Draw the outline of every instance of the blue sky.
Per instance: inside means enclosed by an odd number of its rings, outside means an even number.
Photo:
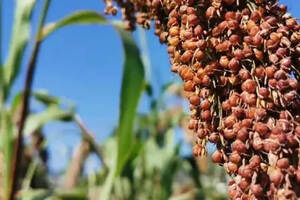
[[[85,122],[89,129],[95,133],[97,140],[101,141],[107,137],[118,120],[119,97],[123,57],[120,39],[114,29],[108,26],[89,25],[91,26],[76,26],[64,28],[51,36],[43,43],[37,65],[37,70],[34,82],[34,89],[45,89],[51,94],[69,99],[77,105],[78,112]],[[79,130],[72,124],[51,123],[47,125],[45,131],[49,140],[50,152],[50,166],[53,171],[59,171],[65,164],[65,160],[73,147],[80,139]],[[152,67],[152,81],[156,89],[161,85],[176,79],[175,75],[171,73],[165,46],[161,45],[152,30],[146,32]],[[99,0],[52,0],[47,22],[51,22],[56,21],[69,14],[75,11],[89,9],[102,12],[104,8],[104,4]],[[6,58],[10,39],[11,27],[13,16],[13,0],[3,0],[3,42],[2,47],[4,60]],[[289,11],[296,17],[300,17],[300,4],[299,0],[282,0],[281,2],[289,6]],[[26,54],[21,74],[15,86],[14,91],[20,91],[24,81],[24,73],[29,54]],[[35,28],[37,18],[40,11],[42,0],[38,0],[37,8],[33,18]],[[144,97],[140,107],[140,111],[147,110],[147,102]],[[136,39],[138,34],[134,33]]]
[[[48,38],[42,45],[37,65],[36,75],[34,81],[34,90],[45,89],[51,94],[69,99],[76,104],[78,112],[90,130],[94,132],[99,142],[108,136],[118,121],[119,100],[119,96],[121,81],[123,57],[122,52],[121,42],[118,35],[114,29],[108,26],[91,25],[89,26],[76,26],[64,28]],[[80,135],[77,127],[72,124],[50,123],[45,130],[50,148],[50,165],[53,171],[58,171],[64,166],[66,157],[75,145],[80,139]],[[163,75],[160,77],[156,77],[153,82],[157,85],[159,83],[163,84],[176,78],[174,74],[169,73],[169,67],[168,58],[166,52],[166,47],[161,45],[155,37],[152,31],[147,32],[148,45],[151,52],[151,59],[153,70],[152,74]],[[47,19],[47,22],[51,22],[56,21],[70,14],[75,11],[89,9],[102,12],[104,8],[104,4],[98,0],[52,0],[51,5]],[[3,5],[3,43],[2,47],[4,54],[4,58],[6,58],[10,39],[11,25],[13,18],[13,0],[4,0]],[[14,92],[20,91],[24,82],[24,75],[28,58],[28,52],[25,56],[25,62],[22,67],[21,75],[18,79],[14,88]],[[38,0],[37,9],[33,16],[33,29],[35,28],[37,19],[43,1]],[[140,106],[140,111],[147,110],[147,102],[144,98]]]

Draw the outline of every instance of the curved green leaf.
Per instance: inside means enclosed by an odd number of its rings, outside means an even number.
[[[124,49],[124,58],[125,56],[121,93],[121,100],[119,122],[117,133],[118,139],[118,147],[115,166],[110,169],[110,173],[106,180],[103,190],[100,195],[101,199],[108,199],[112,186],[114,178],[122,172],[122,169],[132,153],[134,144],[133,129],[138,105],[140,98],[145,87],[145,71],[139,50],[133,39],[131,34],[123,29],[121,23],[113,23],[113,24],[121,36]],[[60,28],[70,25],[81,24],[104,24],[108,23],[103,16],[96,12],[92,11],[80,11],[65,18],[58,22],[50,24],[44,27],[40,40],[44,39],[52,33]]]
[[[93,24],[104,24],[107,22],[105,18],[101,15],[98,13],[94,11],[78,11],[64,18],[58,22],[48,24],[43,28],[40,40],[42,40],[44,39],[52,33],[59,29],[63,27],[78,24],[76,25]]]
[[[120,107],[119,126],[117,131],[118,137],[118,159],[117,174],[120,174],[124,165],[128,159],[133,149],[132,149],[134,142],[133,132],[134,124],[136,117],[137,110],[140,98],[145,88],[145,73],[143,63],[141,59],[139,50],[133,39],[131,34],[123,29],[121,23],[113,23],[121,36],[124,49],[125,57],[122,82]]]
[[[124,50],[124,59],[125,57],[121,90],[120,110],[119,123],[117,131],[118,146],[117,155],[117,159],[114,167],[110,169],[110,171],[105,183],[104,187],[99,199],[105,200],[109,198],[109,194],[110,194],[115,177],[119,176],[122,171],[124,166],[134,151],[135,142],[134,133],[134,125],[136,117],[138,105],[142,94],[145,87],[145,72],[143,64],[138,47],[135,43],[130,32],[124,30],[121,23],[115,22],[113,24],[122,38],[122,42]]]
[[[42,103],[47,106],[52,105],[58,105],[60,103],[60,99],[57,97],[52,96],[46,91],[42,91],[42,90],[40,91],[36,91],[32,93],[34,94],[32,94],[36,99],[38,101]]]

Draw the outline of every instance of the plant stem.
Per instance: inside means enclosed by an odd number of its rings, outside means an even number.
[[[81,119],[78,115],[75,115],[74,118],[75,123],[78,125],[81,130],[82,131],[84,140],[86,140],[89,144],[91,148],[91,150],[95,152],[105,169],[107,166],[103,159],[103,154],[97,143],[95,141],[93,135],[86,127]]]
[[[81,141],[79,145],[76,147],[75,151],[69,166],[65,174],[64,183],[64,188],[69,189],[73,189],[76,185],[79,179],[83,169],[85,162],[91,151],[91,147],[90,143],[85,140],[83,141]]]
[[[17,185],[18,181],[19,171],[21,167],[20,162],[22,156],[23,142],[23,131],[30,106],[29,99],[30,101],[31,90],[36,66],[36,62],[38,57],[40,46],[42,41],[39,40],[41,33],[41,31],[44,25],[46,17],[50,4],[51,0],[45,0],[44,6],[42,12],[38,27],[37,33],[35,38],[34,45],[29,62],[26,75],[25,85],[23,98],[21,108],[21,112],[20,121],[18,129],[17,136],[14,146],[14,152],[13,156],[11,173],[10,175],[11,179],[8,200],[13,200],[17,192]]]

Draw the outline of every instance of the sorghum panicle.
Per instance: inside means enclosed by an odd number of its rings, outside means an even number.
[[[145,28],[150,28],[151,21],[154,21],[155,32],[161,43],[167,44],[173,72],[177,73],[182,78],[186,96],[190,103],[191,116],[189,128],[193,130],[197,138],[194,150],[194,156],[205,154],[205,143],[209,141],[216,144],[217,150],[212,156],[213,161],[223,166],[233,179],[229,184],[229,198],[234,199],[279,199],[300,199],[300,116],[299,82],[300,74],[299,70],[300,58],[300,26],[297,22],[287,11],[286,6],[280,4],[275,0],[105,0],[107,6],[106,13],[115,15],[120,6],[127,29],[134,30],[136,22]]]

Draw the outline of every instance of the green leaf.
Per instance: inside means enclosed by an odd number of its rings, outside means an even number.
[[[44,91],[36,91],[32,94],[36,99],[37,100],[47,106],[54,105],[58,105],[60,103],[60,99],[56,97],[50,95],[48,92]]]
[[[50,196],[52,192],[46,190],[40,189],[35,189],[37,190],[32,190],[22,191],[20,200],[43,200]]]
[[[126,31],[122,28],[122,24],[118,23],[113,23],[115,27],[121,36],[124,49],[125,58],[124,65],[121,91],[120,110],[119,123],[117,131],[118,146],[117,155],[117,159],[116,166],[111,168],[108,176],[105,182],[104,188],[100,195],[99,199],[104,200],[110,199],[109,197],[115,177],[119,176],[122,171],[124,166],[134,151],[135,142],[134,137],[134,125],[137,113],[138,104],[141,97],[142,93],[145,88],[145,73],[143,63],[141,59],[139,50],[137,46],[134,41],[130,32]]]
[[[63,190],[55,191],[55,194],[53,200],[87,200],[88,198],[87,192],[88,194],[87,188],[83,188],[85,187],[81,188],[75,188],[71,190]]]
[[[105,192],[101,192],[101,199],[108,199],[110,191],[112,187],[114,177],[118,176],[121,172],[123,167],[133,151],[132,147],[134,143],[133,130],[137,109],[140,98],[145,86],[145,75],[143,63],[141,59],[139,50],[133,39],[131,34],[123,29],[120,23],[113,23],[121,36],[125,54],[125,58],[123,76],[121,94],[121,98],[120,113],[118,131],[118,149],[116,165],[110,171],[105,184]],[[40,40],[44,39],[49,35],[60,28],[70,25],[79,24],[104,24],[108,23],[103,16],[93,11],[81,11],[67,17],[56,23],[50,24],[44,27]]]
[[[155,138],[152,137],[148,139],[145,145],[145,153],[146,159],[143,161],[146,162],[146,169],[147,173],[151,173],[154,169],[164,170],[163,169],[168,162],[173,158],[177,156],[176,153],[176,146],[174,140],[174,131],[173,129],[169,129],[165,134],[163,146],[159,146],[156,141]]]
[[[26,121],[24,132],[26,137],[27,136],[29,135],[40,128],[47,123],[47,122],[56,120],[63,121],[70,121],[72,120],[74,115],[73,111],[69,110],[63,110],[57,106],[52,106],[49,106],[46,110],[36,114],[31,114]]]
[[[28,42],[30,35],[30,21],[33,8],[36,2],[35,0],[16,0],[16,5],[14,21],[11,41],[10,46],[9,55],[4,68],[4,80],[6,85],[4,98],[7,98],[9,90],[20,70],[20,67],[24,52],[26,46]]]
[[[4,68],[1,64],[0,67],[0,111],[4,106],[4,99],[5,97],[4,98],[5,93],[4,95],[5,90],[4,79],[3,70]]]
[[[86,188],[75,188],[71,190],[58,190],[54,191],[39,189],[23,191],[21,193],[21,200],[43,200],[47,199],[56,200],[87,200],[87,193],[88,193]]]
[[[23,177],[22,186],[22,190],[26,191],[30,190],[30,186],[32,182],[33,178],[38,167],[39,161],[39,160],[35,158],[29,163],[28,168],[26,171],[26,174],[24,178]]]
[[[73,25],[82,25],[87,24],[85,25],[92,24],[104,24],[107,22],[105,18],[101,15],[98,13],[94,11],[78,11],[64,18],[58,22],[48,24],[43,28],[40,40],[42,40],[49,36],[50,34],[63,27]]]
[[[109,172],[105,180],[103,187],[101,189],[99,197],[99,200],[109,200],[110,198],[111,192],[115,178],[116,168],[117,164],[116,163],[112,166],[113,167],[109,169]],[[116,161],[115,158],[114,161]]]
[[[115,158],[117,156],[117,152],[115,151],[111,151],[111,149],[115,148],[117,145],[117,140],[115,136],[108,138],[103,144],[103,152],[104,158],[103,156],[104,161],[107,165],[109,169],[113,168],[113,167],[115,164],[116,160],[115,160],[111,158]]]
[[[130,156],[134,142],[134,125],[137,113],[137,110],[140,99],[144,89],[145,89],[145,73],[139,50],[132,37],[131,33],[123,29],[121,23],[113,23],[121,36],[124,49],[125,57],[123,73],[123,77],[121,89],[120,114],[119,119],[119,124],[117,132],[118,136],[118,154],[117,175],[121,173],[123,167]]]
[[[23,92],[20,92],[16,94],[13,99],[11,106],[11,112],[14,113],[15,113],[21,104],[23,97]]]

